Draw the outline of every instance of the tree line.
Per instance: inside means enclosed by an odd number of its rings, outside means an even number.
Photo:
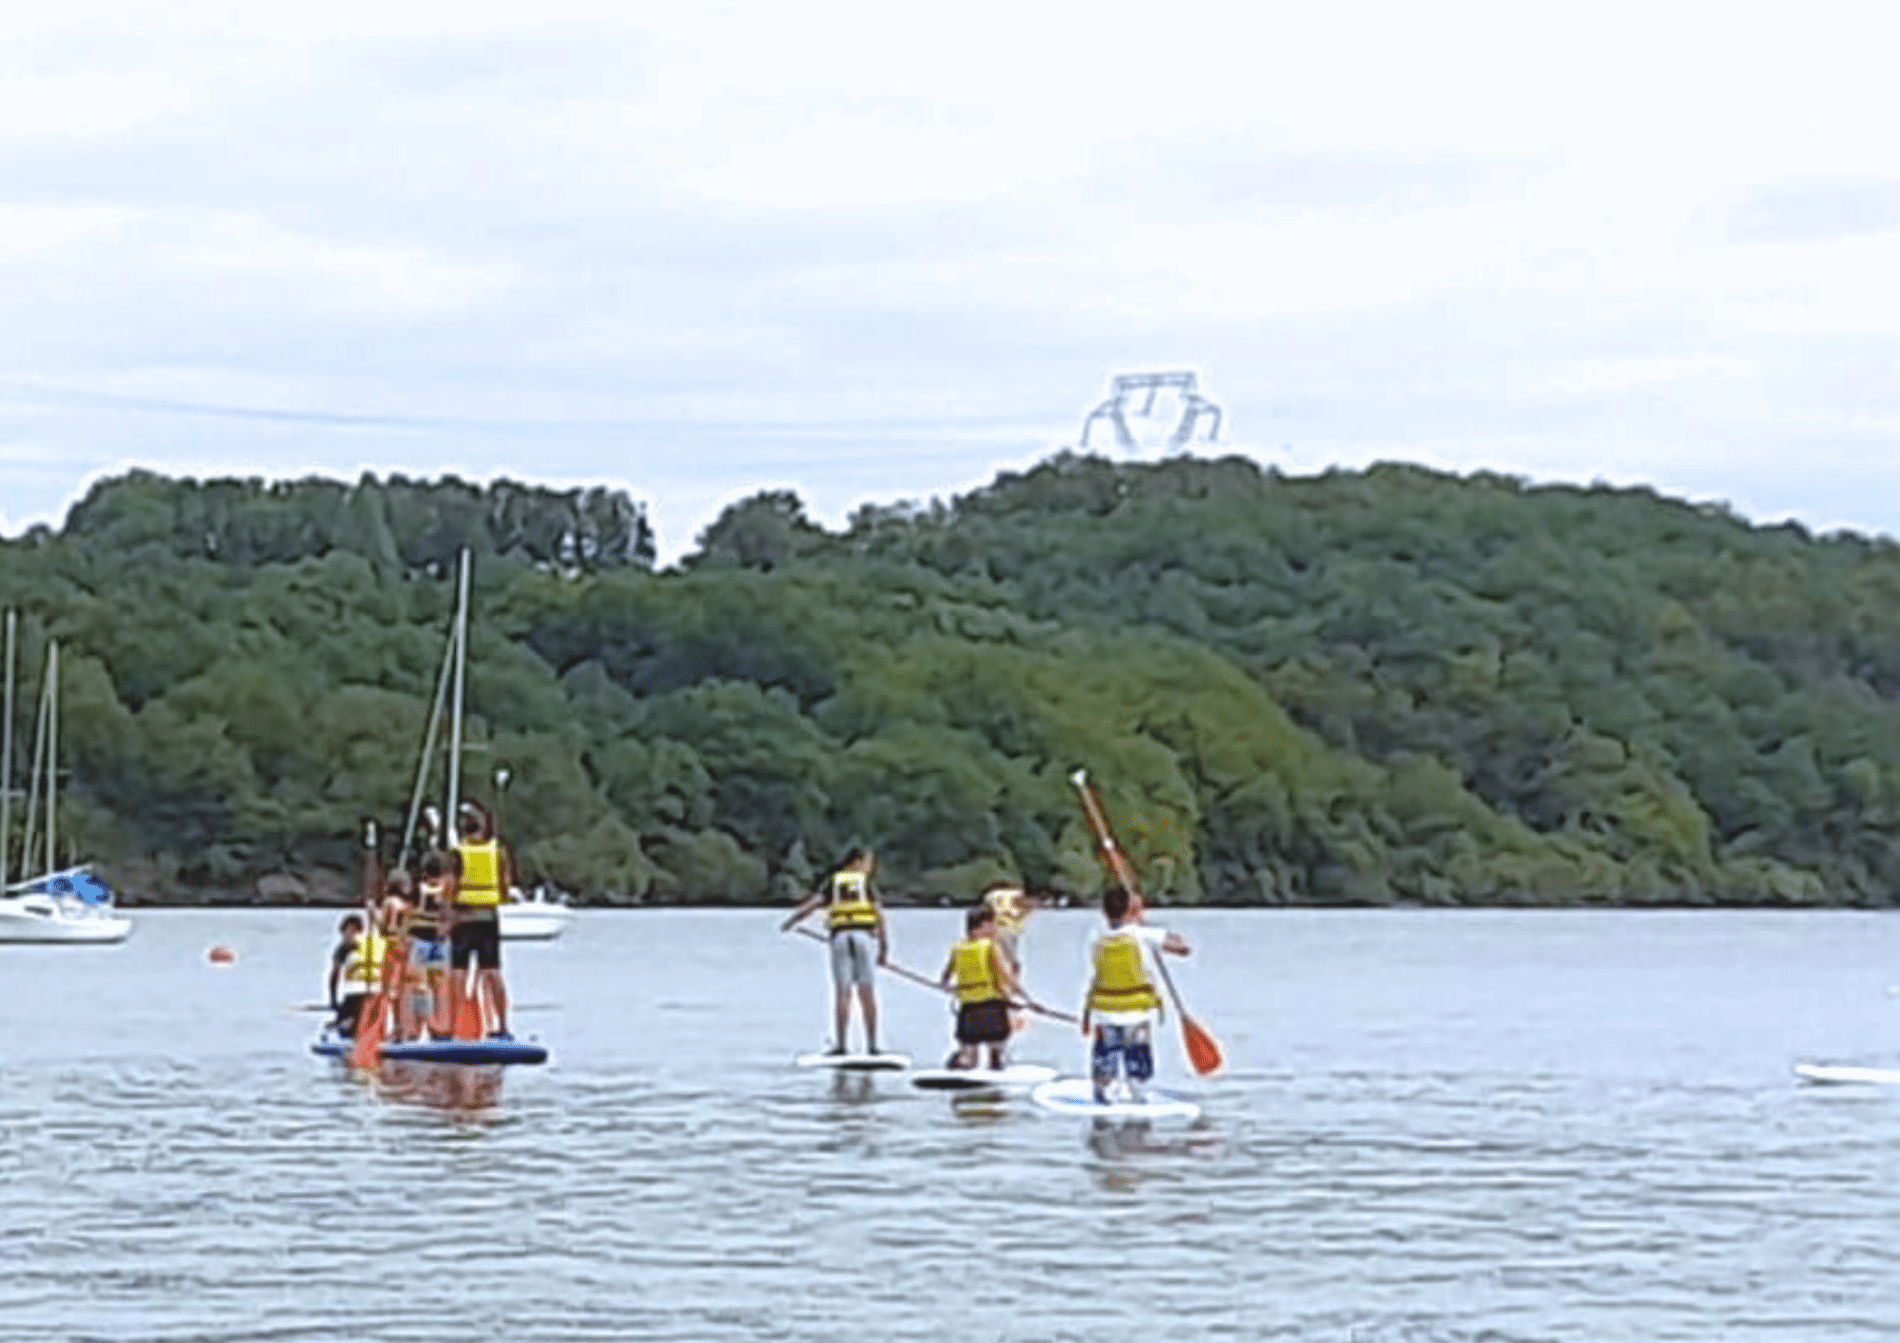
[[[64,522],[0,544],[0,594],[21,612],[27,680],[46,640],[62,643],[62,834],[135,900],[253,899],[265,878],[312,899],[347,898],[360,818],[401,819],[412,789],[451,614],[454,554],[474,554],[466,791],[495,805],[524,872],[598,904],[788,900],[857,844],[878,849],[885,887],[896,899],[963,899],[1000,877],[1061,897],[1089,898],[1103,880],[1066,776],[1088,767],[1128,848],[1169,899],[1227,904],[1889,904],[1900,881],[1900,549],[1887,540],[1766,526],[1638,489],[1558,486],[1394,465],[1292,478],[1238,456],[1131,463],[1065,453],[952,500],[865,506],[838,532],[815,525],[794,493],[766,491],[727,508],[678,567],[658,573],[644,508],[621,492],[440,481],[188,481],[137,472],[98,484]]]

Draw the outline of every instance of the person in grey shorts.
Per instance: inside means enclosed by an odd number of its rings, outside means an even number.
[[[781,925],[787,931],[822,905],[826,908],[834,998],[834,1033],[832,1054],[848,1053],[846,1045],[852,1002],[856,1001],[862,1015],[866,1054],[878,1054],[875,969],[888,961],[888,939],[883,912],[871,883],[876,859],[869,851],[855,849],[822,889],[803,901]]]
[[[881,959],[879,940],[875,934],[865,929],[840,929],[830,935],[830,960],[834,986],[841,988],[874,988],[876,967]]]

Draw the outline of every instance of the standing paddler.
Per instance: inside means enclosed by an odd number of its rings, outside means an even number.
[[[888,962],[888,937],[884,914],[874,888],[875,857],[869,850],[854,850],[820,890],[803,901],[784,921],[780,930],[788,931],[821,906],[825,906],[834,994],[834,1039],[830,1054],[848,1054],[846,1043],[853,999],[861,1008],[866,1054],[877,1055],[878,1016],[875,983],[876,967]]]
[[[454,848],[460,868],[453,885],[450,925],[450,971],[448,983],[448,1018],[458,1037],[479,1038],[483,1032],[483,1003],[493,1018],[486,1031],[491,1039],[509,1040],[507,995],[502,976],[499,906],[511,879],[507,854],[494,833],[492,821],[484,807],[468,801],[459,808],[461,835]],[[466,982],[470,966],[475,968],[475,981],[472,990]],[[463,1006],[472,991],[472,1005]]]
[[[1181,935],[1148,925],[1144,920],[1144,901],[1121,885],[1112,885],[1104,892],[1102,906],[1109,927],[1091,945],[1091,978],[1080,1021],[1082,1033],[1091,1040],[1091,1072],[1094,1100],[1099,1104],[1109,1103],[1109,1089],[1120,1076],[1132,1100],[1143,1101],[1153,1071],[1152,1028],[1163,1007],[1152,956],[1165,953],[1186,956],[1192,948]]]

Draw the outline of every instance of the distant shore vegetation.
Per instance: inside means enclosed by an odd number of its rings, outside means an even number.
[[[61,847],[94,862],[133,904],[350,900],[362,817],[399,831],[438,682],[459,549],[474,555],[466,791],[496,807],[527,884],[549,883],[592,905],[789,901],[856,845],[874,846],[893,903],[961,901],[1006,878],[1056,899],[1092,899],[1103,881],[1067,775],[1085,766],[1153,892],[1172,902],[1234,906],[1891,905],[1900,883],[1900,548],[1887,540],[1763,525],[1638,489],[1562,486],[1393,465],[1291,478],[1238,456],[1127,463],[1065,453],[952,500],[862,507],[839,532],[814,525],[795,494],[766,491],[729,507],[678,566],[659,572],[644,507],[622,492],[366,476],[357,482],[172,479],[140,471],[98,483],[64,521],[0,543],[0,603],[22,612],[12,779],[24,786],[41,650],[61,642]]]

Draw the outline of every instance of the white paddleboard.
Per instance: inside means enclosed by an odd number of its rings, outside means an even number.
[[[1807,1082],[1819,1084],[1900,1084],[1900,1069],[1885,1069],[1846,1065],[1796,1064],[1793,1072]]]
[[[1144,1101],[1112,1100],[1104,1105],[1094,1100],[1092,1082],[1086,1078],[1063,1078],[1038,1085],[1032,1093],[1033,1099],[1046,1108],[1059,1113],[1105,1118],[1192,1119],[1200,1114],[1200,1105],[1183,1097],[1150,1087]]]
[[[991,1090],[1032,1087],[1054,1079],[1057,1075],[1055,1068],[1031,1064],[1014,1064],[1000,1070],[976,1068],[962,1069],[945,1068],[919,1069],[910,1074],[912,1083],[919,1088],[954,1091]]]
[[[892,1053],[875,1054],[818,1052],[797,1056],[796,1063],[802,1067],[827,1068],[851,1071],[902,1071],[909,1068],[911,1062],[908,1056]]]

